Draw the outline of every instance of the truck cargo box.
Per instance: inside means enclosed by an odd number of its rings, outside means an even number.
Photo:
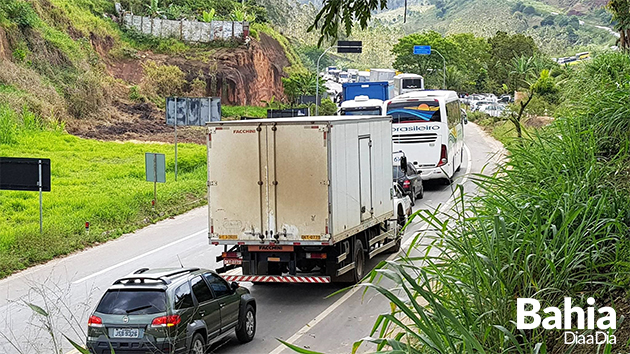
[[[392,130],[390,117],[319,117],[213,122],[208,124],[208,178],[209,238],[212,244],[231,245],[270,246],[279,252],[295,245],[332,245],[393,217],[392,184]]]

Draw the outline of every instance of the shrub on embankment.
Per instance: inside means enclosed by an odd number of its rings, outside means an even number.
[[[566,85],[565,100],[553,123],[508,146],[509,161],[494,175],[475,177],[481,191],[479,196],[469,199],[461,198],[453,210],[423,211],[418,214],[433,231],[418,235],[415,246],[430,243],[431,255],[423,249],[421,253],[430,256],[410,258],[373,271],[371,286],[382,292],[396,305],[394,314],[381,317],[372,335],[386,337],[385,327],[393,325],[396,336],[380,343],[405,352],[450,353],[563,353],[569,348],[563,345],[562,333],[541,329],[521,331],[516,328],[516,298],[537,298],[544,307],[561,305],[564,297],[573,297],[573,306],[587,307],[586,298],[593,296],[597,301],[596,306],[616,306],[628,287],[628,226],[630,222],[629,154],[630,138],[630,60],[625,54],[609,53],[595,58],[577,71]],[[377,283],[379,275],[393,279],[400,292],[390,292]],[[627,349],[627,329],[622,329],[624,339],[618,339],[619,346],[611,349]],[[585,352],[604,352],[605,347],[592,345]],[[622,311],[617,307],[617,321],[621,320]]]

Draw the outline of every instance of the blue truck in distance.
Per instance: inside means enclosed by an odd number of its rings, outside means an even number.
[[[345,101],[354,100],[358,96],[366,96],[372,99],[378,99],[384,101],[390,99],[390,88],[388,82],[356,82],[354,83],[344,83],[342,86],[342,98],[345,103]]]

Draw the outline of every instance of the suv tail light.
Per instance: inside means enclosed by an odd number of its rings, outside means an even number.
[[[95,327],[102,327],[103,323],[102,324],[102,320],[100,317],[92,315],[92,316],[89,317],[88,322],[88,326]]]
[[[154,318],[151,325],[153,327],[172,327],[180,323],[182,318],[178,315],[171,315],[169,316],[165,316]]]
[[[448,158],[447,149],[446,145],[441,145],[441,154],[439,162],[437,166],[438,167],[440,167],[446,165],[448,162]]]
[[[409,188],[411,183],[410,184],[410,180],[406,179],[403,183],[403,187],[404,189],[408,189]]]

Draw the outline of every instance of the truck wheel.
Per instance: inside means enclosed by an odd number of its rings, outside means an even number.
[[[245,312],[239,320],[238,325],[236,329],[236,334],[239,342],[244,343],[250,342],[254,337],[256,330],[256,316],[255,311],[251,305],[246,305]]]
[[[400,251],[401,247],[402,237],[399,237],[397,240],[393,241],[393,240],[389,242],[394,242],[397,244],[391,248],[390,251],[392,253],[397,253]]]
[[[407,218],[403,211],[399,209],[398,213],[397,222],[398,224],[401,228],[404,227],[407,222]]]
[[[365,257],[363,247],[361,241],[357,240],[355,244],[354,261],[355,265],[354,272],[354,282],[357,283],[361,281],[364,277],[365,265]]]

